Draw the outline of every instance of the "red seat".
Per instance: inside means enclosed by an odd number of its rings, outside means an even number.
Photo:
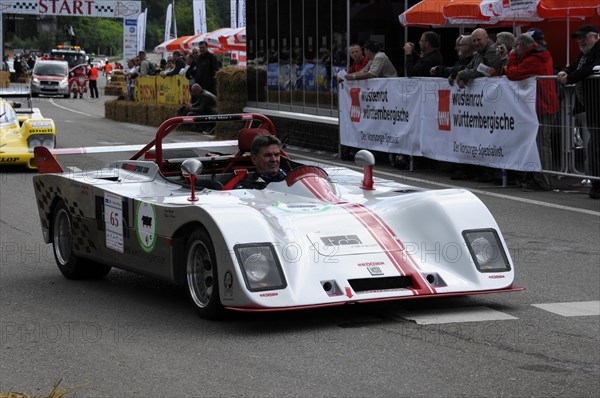
[[[271,134],[269,130],[260,128],[244,128],[240,130],[238,137],[238,153],[234,156],[240,156],[251,151],[252,143],[255,137],[259,135],[267,134]]]

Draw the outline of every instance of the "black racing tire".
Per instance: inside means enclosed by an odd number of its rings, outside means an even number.
[[[73,251],[73,236],[72,217],[67,207],[63,201],[59,201],[55,207],[53,212],[51,230],[54,256],[58,267],[63,276],[68,279],[78,280],[79,279],[97,279],[105,276],[111,271],[111,266],[99,263],[79,257]]]
[[[219,319],[223,314],[224,310],[220,299],[218,270],[214,248],[211,240],[208,234],[204,229],[198,228],[189,236],[186,246],[185,256],[186,276],[186,283],[187,293],[198,314],[203,318],[212,320]]]

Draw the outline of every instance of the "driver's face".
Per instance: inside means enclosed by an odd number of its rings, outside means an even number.
[[[258,155],[252,155],[252,161],[256,167],[256,171],[260,174],[274,176],[279,173],[280,161],[280,147],[275,144],[269,145],[271,146],[261,148]]]

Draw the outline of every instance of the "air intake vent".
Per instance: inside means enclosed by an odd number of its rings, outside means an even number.
[[[413,286],[412,278],[409,276],[397,276],[395,277],[369,278],[359,279],[352,279],[348,281],[352,288],[356,292],[370,291],[377,290],[385,290],[405,288],[409,288]]]

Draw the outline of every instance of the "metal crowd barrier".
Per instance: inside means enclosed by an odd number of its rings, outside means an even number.
[[[538,78],[538,83],[544,80],[551,79],[555,85],[559,103],[559,113],[555,115],[538,115],[540,126],[537,137],[538,148],[543,172],[556,175],[581,177],[583,179],[600,179],[600,109],[597,105],[600,101],[600,75],[594,75],[585,79],[585,95],[596,99],[591,110],[586,108],[586,112],[591,112],[592,125],[588,125],[589,116],[583,110],[581,99],[582,95],[582,85],[566,85],[556,82],[556,76]]]

